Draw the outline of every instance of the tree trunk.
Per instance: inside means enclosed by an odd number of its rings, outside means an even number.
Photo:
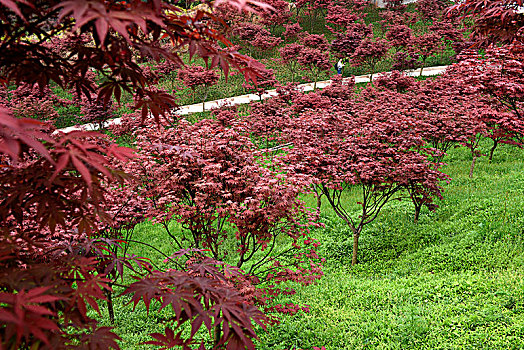
[[[322,193],[319,194],[321,195],[317,195],[317,210],[320,214],[322,201],[321,199]]]
[[[420,205],[417,203],[415,203],[415,208],[414,223],[417,223],[419,219],[421,209],[422,205]]]
[[[205,112],[205,102],[207,98],[208,94],[208,86],[206,86],[204,92],[204,96],[202,101],[203,107],[203,112]]]
[[[490,151],[489,159],[489,163],[491,163],[493,158],[493,154],[498,145],[498,140],[494,140],[493,139],[494,143]]]
[[[112,292],[107,290],[105,292],[107,299],[107,303],[108,311],[110,322],[113,326],[114,323],[114,310],[112,298]]]
[[[353,247],[352,262],[352,266],[356,265],[358,262],[357,255],[358,257],[358,243],[360,232],[360,230],[356,230],[353,235]]]
[[[473,155],[473,159],[471,165],[469,174],[469,178],[472,178],[473,177],[473,173],[475,164],[477,157],[476,155]]]
[[[424,67],[424,62],[423,65],[421,67],[419,76],[422,76],[423,71]]]

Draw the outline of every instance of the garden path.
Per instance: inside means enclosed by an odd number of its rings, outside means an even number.
[[[237,96],[211,101],[205,102],[205,109],[207,111],[226,105],[234,105],[247,104],[253,101],[259,101],[261,97],[263,100],[277,95],[276,90],[269,90],[260,97],[258,94],[249,94]],[[179,115],[185,115],[193,113],[198,113],[203,111],[204,107],[202,103],[180,106],[176,112]],[[98,128],[98,124],[84,124],[60,129],[60,131],[67,133],[76,130],[95,130]],[[448,66],[425,67],[422,74],[424,76],[431,76],[441,74]],[[313,91],[314,82],[297,85],[304,91]],[[369,82],[369,75],[355,76],[355,83],[360,83]],[[317,82],[316,87],[320,89],[327,87],[331,84],[331,80]],[[120,123],[120,118],[116,118],[106,122],[105,126],[107,126]],[[420,71],[418,70],[407,72],[407,74],[411,76],[419,76]],[[373,79],[374,80],[381,74],[374,74]],[[348,80],[352,78],[344,78]]]

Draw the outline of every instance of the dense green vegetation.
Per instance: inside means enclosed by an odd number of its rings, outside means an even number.
[[[473,180],[467,177],[471,155],[464,149],[454,149],[444,160],[449,164],[443,170],[453,178],[445,187],[444,199],[435,213],[425,211],[416,225],[412,220],[412,208],[408,201],[396,202],[387,206],[378,219],[366,228],[361,238],[360,264],[351,268],[351,236],[346,226],[326,207],[322,207],[324,228],[316,230],[313,235],[322,243],[320,251],[325,259],[325,275],[317,284],[307,287],[294,286],[298,293],[290,297],[281,297],[280,303],[293,302],[310,305],[310,313],[300,312],[293,316],[279,316],[281,322],[260,336],[259,349],[309,349],[313,346],[325,345],[327,349],[516,349],[524,347],[524,243],[522,237],[524,225],[524,170],[521,165],[524,151],[511,147],[502,147],[491,164],[484,158],[479,160]],[[131,307],[123,297],[116,299],[116,330],[123,340],[122,347],[126,349],[143,349],[148,347],[138,344],[147,339],[147,333],[163,330],[162,319],[169,311],[157,312],[159,305],[153,305],[148,316],[143,308],[130,313]],[[159,227],[147,223],[135,228],[136,239],[148,242],[167,254],[174,249]],[[163,257],[145,246],[131,245],[131,251],[138,255],[156,256],[160,265]],[[315,199],[307,196],[306,201],[313,206]],[[489,146],[487,142],[482,150],[487,151]],[[349,196],[346,201],[355,202]]]

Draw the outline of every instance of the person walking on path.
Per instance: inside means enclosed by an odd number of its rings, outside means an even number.
[[[337,74],[341,75],[342,74],[342,70],[345,65],[346,64],[344,64],[342,59],[341,59],[337,62],[336,66],[337,72]]]

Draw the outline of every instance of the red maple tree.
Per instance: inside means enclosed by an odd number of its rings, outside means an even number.
[[[91,132],[60,133],[38,121],[14,118],[9,110],[2,107],[0,111],[0,219],[0,320],[0,342],[7,348],[118,348],[118,337],[107,327],[102,327],[87,314],[87,305],[99,312],[99,301],[107,300],[116,270],[120,276],[124,268],[146,275],[126,289],[134,301],[143,300],[147,307],[153,299],[174,307],[173,321],[180,327],[186,322],[192,323],[193,331],[205,326],[214,336],[214,345],[232,348],[253,348],[253,322],[261,323],[265,316],[232,286],[220,278],[225,264],[209,260],[193,261],[186,270],[153,271],[145,259],[115,255],[116,246],[128,243],[108,238],[109,231],[124,229],[123,222],[132,225],[140,220],[138,203],[133,202],[125,208],[119,220],[115,215],[125,203],[112,197],[118,193],[116,184],[129,180],[117,165],[119,161],[125,163],[134,156],[131,150],[113,145],[106,136]],[[0,1],[1,82],[9,84],[37,84],[43,92],[52,82],[65,89],[74,89],[78,95],[91,96],[95,91],[99,101],[107,105],[114,97],[118,102],[123,91],[132,92],[143,122],[150,116],[158,121],[174,107],[174,97],[154,87],[154,76],[139,66],[137,54],[159,61],[163,59],[181,65],[177,50],[187,46],[190,55],[198,54],[210,61],[211,68],[219,65],[227,73],[230,64],[254,81],[264,71],[263,66],[233,50],[221,49],[215,42],[229,43],[221,34],[202,23],[202,17],[217,21],[213,14],[197,11],[188,16],[172,5],[161,1],[91,2],[73,1]],[[167,329],[164,335],[153,335],[158,346],[204,346],[189,336]],[[63,52],[48,44],[61,33],[66,36],[85,35],[87,40],[71,40]],[[87,75],[93,70],[102,75],[104,83],[98,88]],[[254,3],[228,2],[239,9],[249,9]],[[166,39],[172,44],[168,47],[161,46]],[[265,8],[264,4],[254,2],[256,7]]]

